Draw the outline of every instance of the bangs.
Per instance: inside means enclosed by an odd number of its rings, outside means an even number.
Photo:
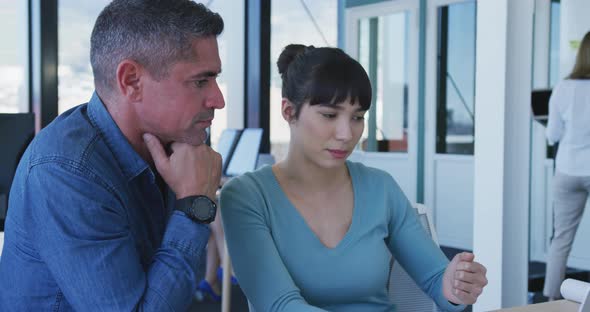
[[[372,93],[370,81],[365,71],[360,64],[350,58],[345,61],[340,60],[330,61],[321,65],[316,65],[312,70],[312,77],[315,77],[309,83],[308,93],[305,98],[309,99],[310,106],[319,104],[331,106],[335,106],[349,99],[351,100],[351,106],[358,102],[362,110],[369,110],[371,103]]]

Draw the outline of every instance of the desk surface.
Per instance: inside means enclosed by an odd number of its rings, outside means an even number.
[[[533,312],[531,311],[540,312],[577,312],[579,308],[579,304],[571,301],[565,300],[559,300],[555,301],[543,303],[530,305],[520,307],[508,308],[495,311],[502,312]]]

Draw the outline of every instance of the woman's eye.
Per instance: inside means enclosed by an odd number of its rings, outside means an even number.
[[[332,119],[336,117],[336,114],[328,113],[321,113],[322,116],[329,119]]]
[[[356,121],[364,121],[365,117],[363,116],[355,116],[352,118]]]

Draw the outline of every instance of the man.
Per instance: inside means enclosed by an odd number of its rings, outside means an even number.
[[[188,0],[114,0],[99,15],[91,36],[91,58],[96,90],[89,102],[64,113],[37,135],[26,151],[18,167],[11,190],[5,237],[5,246],[0,262],[0,311],[7,311],[129,311],[133,310],[166,311],[186,311],[197,286],[199,266],[209,237],[209,224],[215,215],[216,208],[213,201],[220,177],[220,156],[204,144],[215,110],[225,106],[216,78],[221,69],[216,38],[224,28],[222,18],[201,5]]]

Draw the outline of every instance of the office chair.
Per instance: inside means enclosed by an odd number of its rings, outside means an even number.
[[[0,154],[0,231],[4,231],[4,224],[8,207],[8,197],[17,165],[26,148],[33,138],[35,133],[34,113],[24,113],[8,114],[2,113],[0,116],[0,146],[3,150]]]
[[[402,312],[438,312],[440,310],[431,298],[422,291],[404,269],[401,265],[395,265],[398,263],[392,257],[388,286],[388,295],[391,301],[396,305],[397,311]],[[438,240],[435,232],[430,210],[422,204],[414,204],[413,206],[417,211],[418,216],[421,223],[432,238],[434,242],[438,245]]]
[[[276,161],[274,156],[275,155],[262,153],[263,154],[259,154],[256,166],[256,169],[258,169],[264,166],[269,165],[274,165]]]

